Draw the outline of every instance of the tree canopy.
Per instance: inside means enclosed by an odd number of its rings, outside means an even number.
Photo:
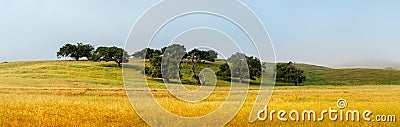
[[[306,76],[304,75],[304,71],[296,67],[294,63],[292,62],[288,62],[290,63],[279,63],[277,64],[276,80],[279,82],[294,83],[297,87],[298,83],[302,83],[306,80]]]
[[[215,51],[209,50],[204,50],[194,49],[186,53],[186,49],[183,45],[175,44],[167,47],[164,47],[160,50],[153,49],[149,48],[144,49],[135,53],[135,57],[139,58],[146,57],[145,59],[149,59],[150,66],[147,66],[144,71],[149,76],[159,78],[163,78],[167,83],[171,79],[177,79],[182,77],[180,69],[180,65],[183,59],[186,59],[186,63],[191,62],[192,66],[190,70],[192,77],[195,81],[194,84],[200,84],[200,79],[199,75],[195,72],[197,67],[196,63],[207,61],[214,62],[218,55]],[[235,53],[227,59],[227,63],[221,64],[216,74],[224,79],[237,78],[241,84],[244,79],[256,80],[256,79],[261,77],[262,73],[262,66],[261,61],[257,57],[251,56],[247,56],[243,53]],[[277,64],[276,73],[276,80],[279,82],[284,82],[293,83],[296,85],[305,81],[306,77],[304,74],[304,71],[296,67],[294,63],[290,62],[288,63],[281,63]]]
[[[154,56],[160,56],[162,54],[160,50],[157,50],[149,48],[145,48],[145,49],[138,51],[131,55],[136,58],[149,59],[153,57]]]
[[[202,61],[203,60],[207,61],[214,62],[218,55],[219,54],[212,50],[200,50],[195,48],[195,49],[192,50],[185,55],[185,59],[186,58],[192,59],[192,56],[192,54],[194,58],[193,59],[196,60],[198,62]]]
[[[163,48],[162,61],[161,66],[162,76],[166,82],[169,82],[171,78],[172,79],[178,79],[181,77],[180,68],[179,69],[180,64],[182,61],[182,59],[186,53],[186,48],[182,45],[177,44],[173,44],[165,48]]]
[[[192,74],[192,78],[195,80],[195,84],[200,84],[200,78],[197,74],[195,70],[196,70],[196,64],[195,59],[198,63],[199,62],[203,60],[209,61],[211,62],[215,62],[215,58],[216,59],[218,54],[215,51],[211,50],[206,51],[200,50],[195,48],[186,54],[185,57],[186,58],[190,59],[192,66],[190,70],[191,74]]]
[[[259,59],[255,57],[249,57],[242,53],[236,53],[227,59],[227,63],[220,65],[219,69],[220,69],[217,73],[217,75],[221,76],[224,78],[228,78],[232,77],[235,78],[239,78],[239,82],[242,83],[243,79],[249,79],[254,80],[259,77],[261,76],[261,63]]]
[[[59,58],[64,57],[69,57],[74,58],[77,62],[80,58],[85,57],[89,59],[89,56],[90,58],[92,54],[94,49],[92,45],[87,44],[77,43],[77,45],[69,44],[67,44],[61,47],[57,53],[57,57]]]
[[[150,67],[145,67],[145,74],[151,77],[156,78],[162,78],[161,65],[162,58],[159,56],[152,56],[154,57],[150,58]]]
[[[195,62],[196,63],[203,61],[207,61],[214,62],[218,55],[215,51],[209,50],[204,50],[194,49],[186,53],[186,48],[182,45],[174,44],[167,47],[164,47],[159,50],[156,49],[146,48],[136,52],[132,55],[136,58],[140,58],[149,59],[150,66],[144,68],[145,74],[152,77],[157,78],[163,78],[167,83],[171,79],[176,79],[182,77],[180,70],[180,65],[183,59],[187,59],[187,62],[190,61],[192,62],[192,66],[191,71],[193,79],[195,79],[195,84],[200,84],[199,77],[195,72],[196,68]]]
[[[92,60],[97,61],[104,61],[108,62],[109,61],[113,61],[117,63],[118,67],[121,67],[121,63],[124,63],[129,62],[129,56],[127,52],[124,49],[113,46],[114,47],[98,47],[91,58]]]

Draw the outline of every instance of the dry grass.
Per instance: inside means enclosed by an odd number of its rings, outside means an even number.
[[[26,89],[9,89],[0,91],[1,106],[0,111],[1,126],[6,126],[145,126],[146,124],[136,115],[123,91],[118,89],[105,91],[99,90],[70,90],[64,89],[60,90]],[[340,98],[345,98],[349,103],[349,109],[366,110],[368,109],[377,114],[392,114],[399,115],[400,111],[398,107],[400,104],[400,86],[342,86],[338,87],[332,86],[317,87],[313,86],[293,87],[284,86],[276,88],[269,106],[269,110],[300,110],[313,109],[317,111],[321,111],[330,107],[336,108],[336,100]],[[173,113],[184,116],[197,116],[206,114],[212,111],[223,102],[224,96],[217,95],[224,95],[224,92],[218,92],[207,101],[199,104],[186,104],[170,96],[167,91],[158,91],[154,94],[160,104]],[[397,123],[361,122],[332,122],[328,120],[321,122],[281,122],[276,120],[272,121],[257,121],[254,123],[247,123],[248,115],[252,106],[250,101],[257,92],[252,90],[249,95],[249,99],[239,113],[227,126],[247,126],[251,125],[260,126],[272,125],[277,126],[281,125],[290,126],[296,126],[300,125],[311,126],[320,126],[324,125],[339,126],[347,125],[356,126],[397,126]]]

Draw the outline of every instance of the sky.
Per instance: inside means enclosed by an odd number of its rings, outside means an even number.
[[[400,1],[395,0],[274,0],[240,0],[259,17],[266,28],[274,45],[277,61],[294,61],[300,63],[307,63],[332,67],[371,67],[400,65],[400,14]],[[113,46],[124,47],[128,36],[135,23],[144,12],[145,12],[160,0],[38,0],[0,0],[0,62],[36,60],[57,60],[56,53],[61,46],[67,43],[75,43],[79,42],[92,44],[96,46]],[[185,30],[186,26],[202,26],[207,25],[224,30],[235,38],[239,38],[239,42],[245,44],[246,39],[226,21],[213,17],[202,15],[191,15],[172,22],[161,31],[154,41],[161,41],[170,39]],[[225,5],[213,5],[221,8]]]

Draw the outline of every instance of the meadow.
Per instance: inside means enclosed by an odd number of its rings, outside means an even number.
[[[148,126],[140,118],[132,107],[126,94],[121,71],[114,63],[82,61],[29,61],[27,62],[20,62],[0,63],[0,126]],[[336,101],[341,98],[346,99],[348,103],[348,109],[361,110],[370,110],[375,113],[371,116],[380,115],[400,115],[399,107],[400,103],[400,71],[372,69],[333,69],[311,65],[299,64],[306,72],[308,79],[304,86],[287,86],[290,84],[278,84],[274,91],[268,107],[272,110],[303,110],[312,109],[318,111],[325,110],[331,107],[336,108]],[[156,90],[153,94],[161,105],[172,113],[183,116],[197,116],[207,114],[223,103],[227,93],[227,86],[222,85],[204,102],[197,104],[186,104],[176,99],[166,91],[162,83],[156,80],[151,80],[152,88]],[[257,121],[253,123],[248,123],[248,116],[257,93],[257,85],[252,85],[243,107],[234,119],[225,126],[296,126],[300,125],[309,126],[398,126],[398,122],[373,122],[333,121],[325,120],[321,122],[299,121],[295,122],[291,121],[283,122],[277,120],[269,121]],[[213,64],[205,64],[200,67],[218,68]],[[191,90],[199,86],[187,85]],[[219,81],[218,84],[226,84],[226,81]]]

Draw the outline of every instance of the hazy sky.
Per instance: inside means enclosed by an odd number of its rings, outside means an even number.
[[[395,0],[279,0],[242,0],[242,2],[252,9],[264,23],[274,44],[276,55],[278,61],[295,61],[336,67],[361,66],[377,66],[382,64],[386,65],[400,63],[400,1]],[[115,45],[123,48],[129,32],[139,16],[160,0],[0,0],[0,62],[9,61],[34,60],[49,60],[56,59],[58,48],[68,42],[74,43],[79,42],[88,43],[98,46],[108,46]],[[201,20],[193,23],[201,23],[206,20]]]

